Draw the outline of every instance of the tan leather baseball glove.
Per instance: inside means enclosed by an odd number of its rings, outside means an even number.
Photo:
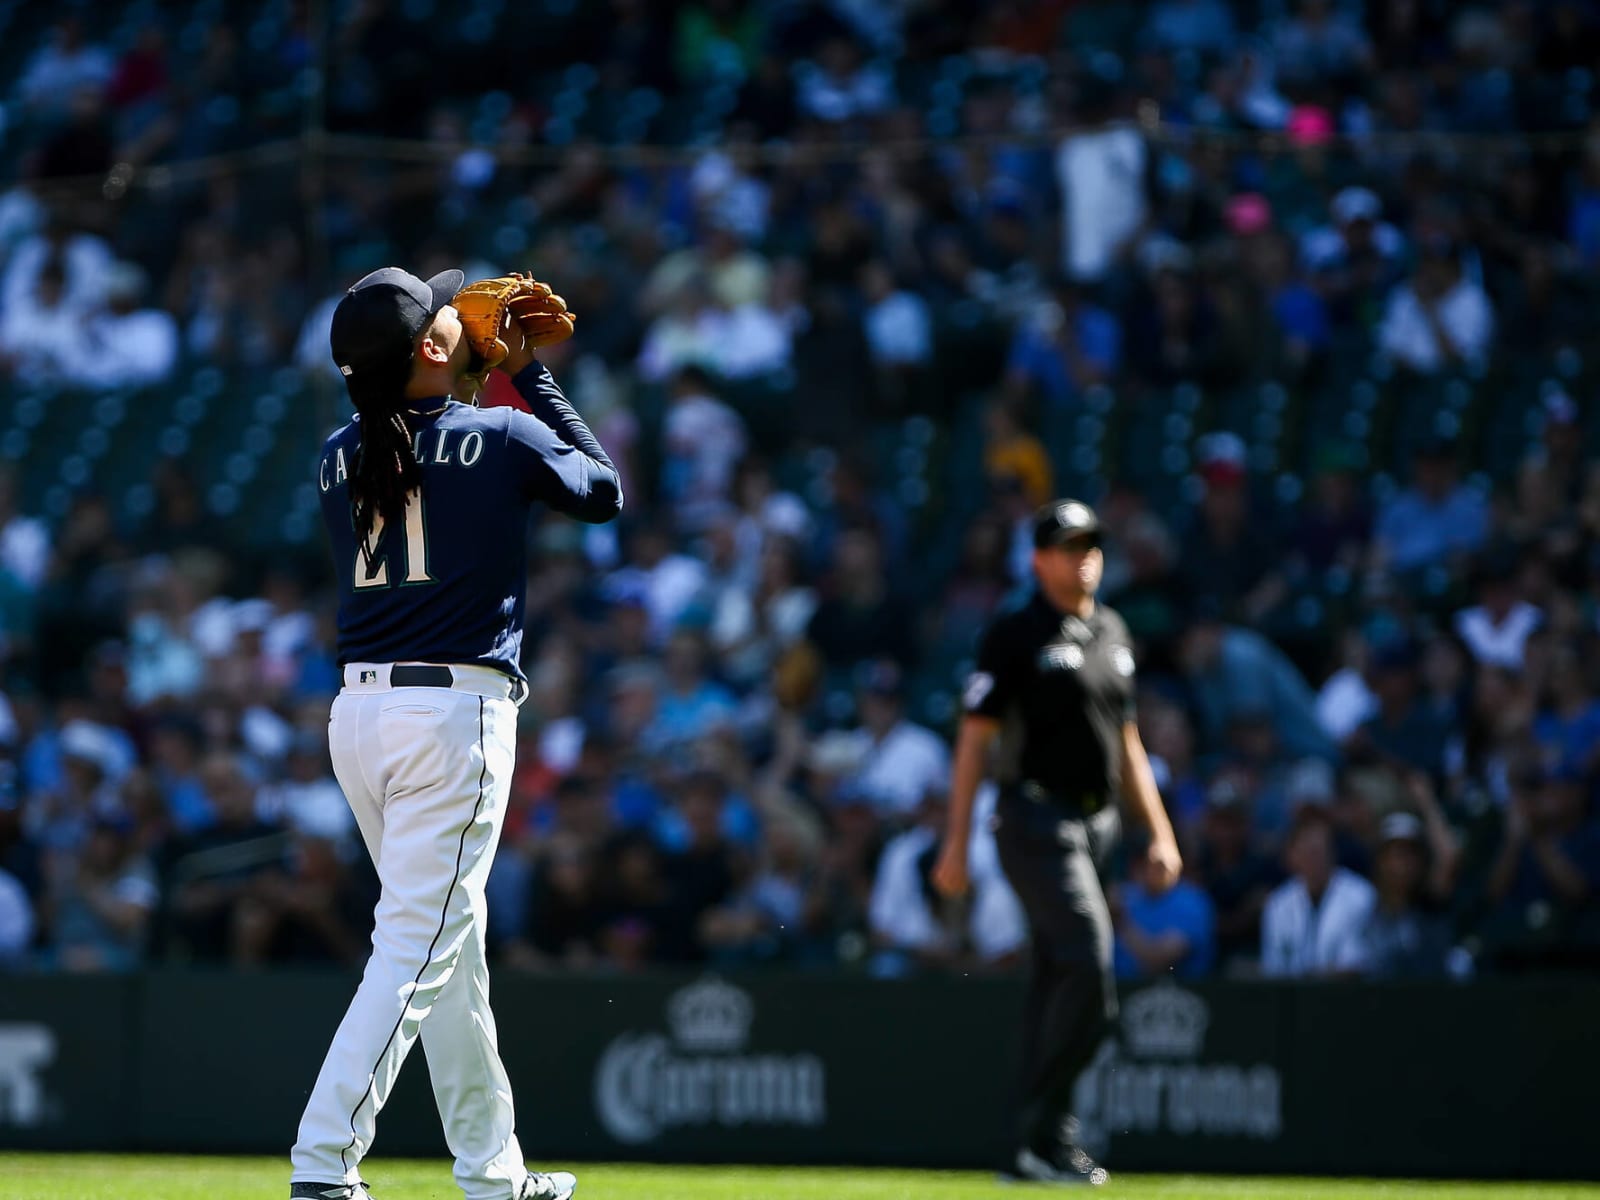
[[[505,337],[515,321],[528,346],[535,348],[564,341],[573,334],[574,320],[563,299],[546,284],[518,272],[472,282],[457,292],[453,300],[474,358],[472,372],[480,381],[510,353]]]

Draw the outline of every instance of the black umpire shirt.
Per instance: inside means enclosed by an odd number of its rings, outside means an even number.
[[[1121,781],[1123,725],[1134,717],[1135,665],[1128,628],[1118,614],[1098,602],[1087,620],[1059,612],[1037,590],[1027,604],[992,621],[981,641],[975,670],[967,682],[963,699],[966,712],[1002,722],[995,777],[1001,788],[1041,788],[1055,803],[1087,813],[1095,811],[1117,794]]]

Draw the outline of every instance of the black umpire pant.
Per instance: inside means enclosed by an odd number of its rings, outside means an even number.
[[[1111,803],[1090,817],[1077,817],[1051,801],[1026,798],[1019,789],[1006,788],[997,802],[995,836],[1001,864],[1029,919],[1032,936],[1031,976],[1025,1008],[1017,1119],[1018,1145],[1045,1152],[1060,1144],[1063,1121],[1070,1115],[1074,1086],[1116,1018],[1117,1003],[1112,966],[1113,926],[1098,870],[1113,848],[1121,828],[1117,807]]]

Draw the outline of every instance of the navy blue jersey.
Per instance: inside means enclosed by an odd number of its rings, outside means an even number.
[[[370,564],[360,554],[351,513],[349,482],[359,442],[360,416],[328,438],[320,458],[318,482],[340,590],[337,656],[340,662],[480,663],[519,677],[526,576],[526,528],[531,506],[541,503],[584,522],[601,523],[618,516],[623,502],[616,470],[541,363],[533,363],[513,380],[535,415],[506,407],[480,409],[445,398],[410,402],[405,417],[423,474],[420,497],[410,499],[404,529],[380,528]]]

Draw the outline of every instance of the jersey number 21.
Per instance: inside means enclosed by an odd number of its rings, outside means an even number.
[[[353,574],[353,587],[358,590],[391,586],[389,563],[394,547],[381,513],[376,513],[370,540],[371,554],[369,563],[358,544]],[[427,570],[427,543],[421,494],[414,490],[407,497],[405,513],[405,566],[404,585],[434,583]]]

